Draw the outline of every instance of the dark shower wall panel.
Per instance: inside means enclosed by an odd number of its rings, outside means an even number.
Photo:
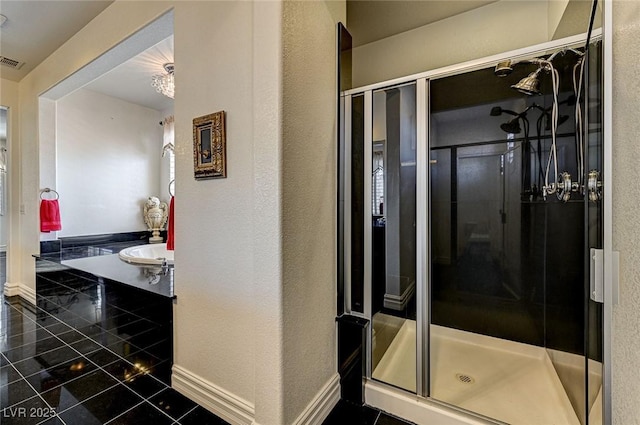
[[[451,213],[452,204],[451,199],[452,194],[451,163],[451,149],[441,149],[439,150],[432,150],[430,155],[431,165],[431,178],[430,187],[432,203],[430,212],[432,217],[431,238],[433,257],[435,263],[446,265],[450,265],[452,260],[451,243],[452,232]]]
[[[584,299],[585,295],[584,278],[584,204],[581,200],[566,203],[550,200],[546,202],[523,203],[522,238],[522,262],[523,266],[522,281],[527,307],[535,321],[537,330],[545,337],[541,344],[547,348],[579,354],[584,354]]]
[[[546,347],[552,349],[580,354],[585,354],[584,339],[585,322],[584,317],[585,290],[584,237],[584,203],[580,201],[571,201],[567,203],[554,202],[547,204],[548,213],[546,267]]]
[[[364,312],[364,218],[365,214],[364,193],[364,96],[357,96],[352,98],[352,123],[351,146],[351,230],[350,234],[351,246],[351,310],[357,312]]]

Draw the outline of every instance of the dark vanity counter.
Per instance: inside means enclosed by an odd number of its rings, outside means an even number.
[[[105,283],[124,284],[165,297],[174,298],[174,266],[163,267],[156,265],[134,265],[121,260],[118,255],[119,250],[132,246],[144,244],[144,241],[136,240],[111,242],[105,241],[97,244],[92,243],[86,244],[62,244],[59,251],[42,253],[37,255],[36,272],[42,271],[61,266],[87,273],[94,276]]]

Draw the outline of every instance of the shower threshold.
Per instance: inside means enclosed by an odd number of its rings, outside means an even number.
[[[580,422],[544,348],[434,325],[431,325],[431,398],[499,421],[517,425],[532,425],[547,424],[580,425]],[[415,352],[416,342],[416,322],[411,320],[406,320],[373,372],[373,379],[415,392],[416,362]],[[425,415],[419,415],[415,418],[405,416],[405,412],[392,412],[420,424]],[[486,422],[460,421],[461,424]],[[380,408],[385,406],[377,406],[367,399],[367,403]]]

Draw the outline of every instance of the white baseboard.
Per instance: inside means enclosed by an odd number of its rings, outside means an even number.
[[[340,378],[338,374],[335,374],[316,395],[311,402],[294,422],[293,425],[321,425],[338,402],[340,398]]]
[[[35,290],[25,285],[20,283],[16,283],[6,282],[4,285],[4,295],[8,297],[17,296],[22,298],[32,304],[36,306],[36,295]]]
[[[174,364],[172,368],[172,387],[179,392],[212,412],[226,421],[233,425],[253,425],[255,418],[255,408],[253,404],[235,395],[230,393],[199,376],[178,365]]]
[[[418,399],[415,395],[410,395],[394,388],[392,388],[374,381],[367,381],[365,385],[365,404],[376,408],[419,425],[430,425],[434,424],[443,425],[485,425],[501,423],[473,415],[427,400]]]

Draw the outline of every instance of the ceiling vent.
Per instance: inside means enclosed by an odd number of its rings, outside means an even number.
[[[2,56],[0,56],[0,64],[16,70],[21,68],[24,64],[24,62],[22,62]]]

